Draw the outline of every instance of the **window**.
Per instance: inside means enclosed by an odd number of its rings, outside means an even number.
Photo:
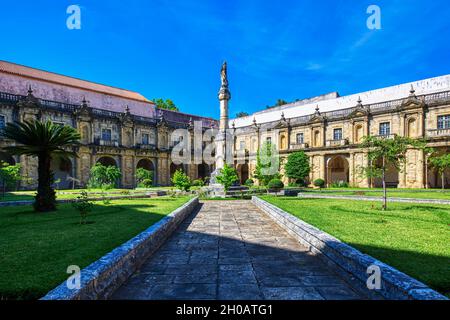
[[[5,116],[1,116],[0,114],[0,130],[4,129],[6,124]]]
[[[111,129],[102,129],[102,140],[105,141],[110,141],[112,140],[112,136]]]
[[[450,129],[450,115],[444,115],[442,116],[438,116],[438,121],[437,128],[440,129]],[[0,126],[1,128],[1,124]]]
[[[246,146],[245,141],[240,141],[240,150],[245,150]]]
[[[342,128],[336,128],[338,129],[334,129],[333,134],[333,140],[338,141],[342,140]]]
[[[149,134],[144,134],[146,133],[142,134],[142,144],[144,145],[148,145],[149,143]]]
[[[389,136],[391,134],[390,131],[390,123],[388,122],[384,122],[386,123],[380,123],[379,128],[379,135],[382,136]]]
[[[299,144],[303,144],[304,142],[304,134],[302,133],[298,133],[296,136],[296,143]]]

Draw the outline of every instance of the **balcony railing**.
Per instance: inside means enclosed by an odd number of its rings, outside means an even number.
[[[326,142],[326,146],[329,147],[335,147],[348,145],[348,139],[341,139],[337,140],[327,140]]]
[[[95,145],[103,146],[118,147],[119,147],[119,142],[115,140],[109,140],[95,139],[94,142]]]
[[[397,135],[394,134],[390,134],[388,135],[376,135],[373,137],[377,138],[392,139]]]
[[[309,144],[307,143],[293,143],[295,144],[291,144],[290,147],[291,150],[296,150],[305,149],[309,148]]]
[[[156,149],[156,145],[154,144],[136,144],[136,146],[138,149],[147,150],[152,150]]]
[[[450,136],[450,128],[446,128],[448,129],[434,129],[428,130],[428,134],[426,134],[430,137],[446,137]]]

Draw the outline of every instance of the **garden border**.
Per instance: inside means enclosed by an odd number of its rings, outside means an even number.
[[[181,223],[188,216],[198,207],[199,201],[198,197],[195,197],[165,217],[151,226],[146,230],[110,252],[98,260],[81,270],[81,287],[78,289],[69,289],[65,281],[57,287],[46,294],[41,300],[84,300],[107,299],[149,258],[166,240],[177,228]]]
[[[401,300],[448,300],[446,297],[433,290],[421,282],[374,258],[361,252],[330,235],[292,215],[277,207],[255,196],[252,199],[252,203],[272,218],[279,225],[309,249],[311,253],[318,256],[331,268],[333,268],[360,292],[370,298],[378,299]],[[368,290],[366,283],[368,277],[367,270],[370,265],[375,265],[380,268],[382,277],[382,288],[379,290]]]

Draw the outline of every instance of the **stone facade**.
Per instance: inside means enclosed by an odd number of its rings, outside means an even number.
[[[0,126],[10,122],[36,119],[47,120],[75,127],[81,133],[81,145],[75,150],[79,156],[68,163],[57,160],[51,165],[60,188],[82,187],[88,183],[91,167],[98,162],[119,167],[122,173],[122,178],[118,185],[124,188],[136,187],[135,173],[137,168],[141,167],[154,171],[154,185],[170,185],[170,178],[176,169],[181,168],[193,179],[197,179],[199,175],[198,163],[181,166],[176,166],[172,163],[171,151],[174,144],[172,134],[177,129],[183,128],[188,129],[194,121],[202,122],[202,131],[217,127],[217,122],[212,119],[171,111],[157,109],[154,104],[138,94],[131,92],[54,74],[43,71],[4,62],[0,62]],[[19,157],[9,155],[1,149],[14,143],[1,138],[0,143],[0,160],[13,164],[19,162],[22,166],[22,175],[28,179],[20,184],[22,189],[32,189],[36,187],[37,175],[37,162],[35,158],[25,156]],[[212,168],[203,169],[204,163],[200,171],[209,172]]]
[[[277,146],[283,160],[291,153],[302,149],[310,157],[311,171],[309,178],[310,182],[320,178],[325,180],[328,185],[338,182],[345,182],[352,186],[358,187],[381,186],[379,179],[367,179],[361,173],[361,168],[368,165],[367,151],[361,149],[359,145],[363,137],[369,135],[390,137],[397,135],[424,139],[440,153],[449,153],[450,123],[445,117],[450,114],[450,76],[444,76],[389,88],[376,90],[358,95],[339,97],[322,96],[315,100],[313,104],[301,102],[256,113],[247,117],[229,120],[234,133],[235,162],[242,182],[251,177],[256,165],[256,152],[265,140],[269,140]],[[438,173],[427,167],[425,162],[426,156],[420,150],[409,150],[406,159],[406,167],[399,172],[394,168],[389,168],[387,175],[388,186],[402,188],[442,187]],[[450,172],[446,172],[445,187],[450,186]],[[360,99],[367,96],[370,103],[366,104]],[[321,113],[321,106],[328,110]]]

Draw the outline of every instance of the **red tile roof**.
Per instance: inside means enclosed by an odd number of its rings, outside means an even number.
[[[29,78],[77,88],[120,97],[148,103],[153,103],[140,94],[136,92],[100,84],[54,73],[4,61],[0,60],[0,72],[4,72]]]

